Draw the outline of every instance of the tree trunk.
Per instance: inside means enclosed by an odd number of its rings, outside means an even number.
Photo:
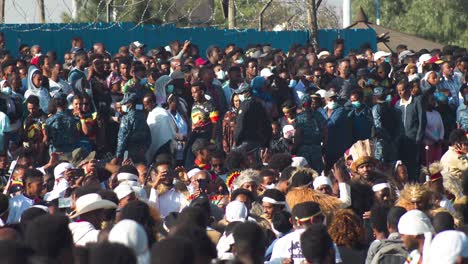
[[[44,0],[38,0],[39,13],[40,21],[40,22],[44,24],[45,22],[45,13]]]
[[[5,23],[5,0],[0,0],[0,23]]]
[[[236,15],[235,4],[235,0],[229,0],[228,5],[228,28],[231,29],[235,29],[236,25]]]
[[[313,46],[316,52],[319,48],[318,41],[318,26],[317,15],[317,11],[322,1],[323,0],[318,0],[316,3],[316,0],[307,0],[307,16],[309,32],[309,41]]]

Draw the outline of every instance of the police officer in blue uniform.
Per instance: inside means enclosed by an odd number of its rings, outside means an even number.
[[[116,157],[120,162],[124,157],[124,152],[128,150],[128,156],[134,163],[143,162],[145,161],[145,154],[151,142],[151,136],[149,128],[146,121],[146,117],[144,112],[143,105],[138,103],[138,96],[134,93],[126,93],[122,101],[121,100],[122,110],[127,113],[122,117],[118,134]]]
[[[50,153],[55,152],[60,152],[64,154],[70,153],[77,147],[81,129],[80,123],[72,116],[68,113],[67,108],[67,101],[62,95],[53,99],[53,103],[56,109],[56,113],[50,117],[45,121],[45,126],[44,128],[46,137],[49,144],[49,149]]]

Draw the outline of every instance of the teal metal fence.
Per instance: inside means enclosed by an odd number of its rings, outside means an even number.
[[[224,30],[210,27],[200,28],[178,28],[173,25],[158,26],[154,25],[137,25],[130,23],[91,23],[87,24],[7,24],[0,26],[0,30],[5,34],[7,48],[16,56],[20,44],[39,44],[43,51],[54,50],[61,56],[71,48],[71,39],[78,36],[84,39],[86,48],[90,48],[92,43],[101,42],[105,44],[108,51],[115,54],[119,47],[127,45],[131,42],[137,40],[146,44],[151,48],[168,45],[169,41],[176,40],[182,41],[189,40],[198,45],[202,55],[207,47],[214,44],[223,46],[229,43],[234,43],[243,48],[251,44],[261,44],[270,43],[274,47],[287,51],[290,46],[295,43],[302,44],[307,43],[309,35],[307,31],[259,31],[254,29],[242,30]],[[357,49],[364,43],[369,43],[374,50],[376,46],[376,40],[375,31],[371,29],[335,29],[331,30],[319,30],[318,35],[319,45],[329,50],[333,50],[333,41],[337,38],[345,39],[345,54],[352,48]]]

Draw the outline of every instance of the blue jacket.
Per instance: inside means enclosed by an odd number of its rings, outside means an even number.
[[[328,135],[328,141],[326,149],[326,153],[329,155],[341,155],[350,147],[351,143],[351,126],[349,121],[347,117],[347,113],[344,107],[340,106],[334,110],[331,116],[327,119]]]
[[[373,121],[372,113],[370,108],[366,106],[359,110],[361,111],[357,111],[357,109],[353,109],[348,113],[348,117],[350,120],[352,127],[352,142],[355,142],[359,140],[365,140],[371,138],[372,135]]]
[[[45,130],[50,146],[50,152],[63,152],[65,153],[73,151],[77,146],[80,135],[81,127],[80,123],[72,116],[68,112],[64,111],[61,111],[48,118],[45,122]]]
[[[143,161],[146,151],[151,143],[151,136],[149,128],[147,124],[145,115],[143,111],[137,111],[131,108],[128,113],[122,117],[118,134],[118,139],[117,146],[116,157],[121,158],[126,150],[129,152],[129,156],[134,162]]]

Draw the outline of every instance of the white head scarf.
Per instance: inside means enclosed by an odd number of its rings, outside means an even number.
[[[468,257],[468,241],[466,236],[463,232],[452,230],[444,231],[436,235],[433,240],[431,244],[429,252],[426,255],[429,264],[450,263],[455,263],[460,255],[465,258]]]
[[[172,80],[170,76],[166,75],[163,75],[157,79],[155,83],[155,87],[156,103],[159,105],[166,102],[167,95],[166,92],[166,85]]]
[[[319,176],[317,177],[316,177],[313,183],[314,189],[317,190],[320,186],[324,185],[328,185],[328,186],[332,187],[332,183],[330,179],[326,176]]]
[[[420,83],[422,91],[425,91],[431,88],[431,84],[428,83],[428,79],[430,75],[430,74],[435,73],[437,77],[437,72],[433,71],[428,71],[421,80]]]
[[[429,252],[432,238],[432,234],[435,233],[433,227],[429,218],[426,214],[419,210],[411,210],[404,214],[400,219],[398,225],[398,232],[403,235],[414,235],[412,236],[420,235],[424,235],[424,241],[423,252]],[[423,264],[426,264],[428,259],[423,257]]]
[[[64,177],[65,172],[69,169],[73,169],[74,168],[72,164],[67,162],[63,162],[59,164],[54,168],[54,179],[55,177],[54,185],[52,191],[49,192],[45,194],[44,199],[46,201],[51,201],[57,198],[63,198],[65,195],[66,191],[69,187],[69,183],[68,182]]]
[[[145,231],[142,226],[135,221],[126,219],[119,222],[113,227],[109,234],[109,242],[114,242],[122,244],[132,249],[137,257],[138,264],[150,264],[150,256],[148,246],[148,242],[147,235]]]

